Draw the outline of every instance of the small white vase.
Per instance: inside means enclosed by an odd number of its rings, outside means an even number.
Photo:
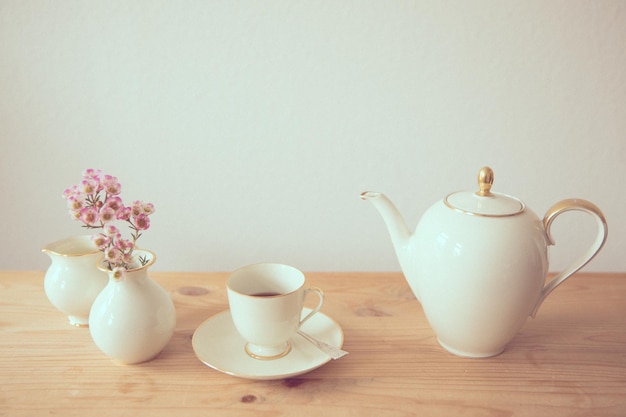
[[[176,322],[176,315],[174,305],[168,293],[148,276],[148,268],[155,262],[156,256],[151,251],[135,249],[133,253],[136,256],[144,256],[149,260],[145,265],[127,271],[124,277],[116,278],[102,266],[100,268],[109,273],[109,282],[93,303],[89,319],[90,332],[95,343],[101,351],[119,363],[132,364],[148,361],[159,354],[172,337]]]
[[[107,274],[98,269],[96,265],[102,257],[102,252],[98,250],[92,242],[90,234],[66,238],[49,244],[42,248],[42,252],[46,253],[51,258],[51,264],[45,273],[44,284],[45,293],[52,304],[59,310],[67,314],[70,324],[77,326],[87,326],[91,306],[96,297],[108,282]]]

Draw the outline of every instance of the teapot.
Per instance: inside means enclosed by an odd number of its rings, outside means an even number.
[[[441,346],[451,353],[460,356],[477,358],[494,356],[501,353],[529,316],[534,317],[545,298],[560,284],[588,263],[604,245],[608,230],[604,215],[596,205],[583,199],[565,199],[553,205],[541,220],[520,200],[515,197],[491,191],[494,175],[490,167],[483,167],[478,174],[478,191],[453,192],[433,205],[424,213],[413,233],[408,229],[404,220],[392,202],[382,193],[370,191],[363,192],[360,198],[370,201],[379,211],[388,229],[402,271],[413,293],[422,305],[424,313]],[[596,239],[585,253],[546,283],[548,271],[548,247],[555,244],[551,234],[551,225],[559,215],[570,210],[579,210],[589,214],[595,219],[598,231]]]

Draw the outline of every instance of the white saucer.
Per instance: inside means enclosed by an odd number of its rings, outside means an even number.
[[[245,351],[245,342],[235,329],[229,309],[211,317],[202,323],[193,334],[192,345],[195,353],[199,360],[214,369],[227,374],[243,378],[264,380],[288,378],[306,373],[319,367],[331,360],[329,356],[297,334],[290,340],[292,348],[288,354],[281,358],[273,360],[260,360],[251,358]],[[344,337],[340,326],[325,314],[318,312],[302,326],[301,330],[327,343],[338,347],[342,347]],[[305,308],[302,315],[306,314],[311,310]]]

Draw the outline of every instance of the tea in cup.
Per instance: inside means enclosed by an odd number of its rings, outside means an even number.
[[[231,273],[227,282],[227,291],[232,319],[236,329],[246,342],[245,350],[248,355],[256,359],[277,359],[288,354],[292,348],[289,340],[302,325],[321,309],[325,296],[321,289],[314,287],[305,287],[305,275],[296,268],[284,264],[264,263],[245,266]],[[319,299],[318,304],[303,319],[301,317],[305,299],[309,293],[315,293]]]

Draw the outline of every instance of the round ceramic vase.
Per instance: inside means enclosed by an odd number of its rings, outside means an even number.
[[[89,319],[90,332],[95,343],[101,351],[119,363],[130,364],[145,362],[157,356],[167,344],[173,335],[176,322],[175,308],[170,295],[148,276],[148,268],[155,262],[155,254],[149,251],[136,249],[133,254],[147,258],[147,263],[140,267],[128,270],[122,278],[115,278],[111,271],[107,271],[109,275],[109,282],[93,303]]]
[[[51,264],[45,273],[44,284],[45,292],[52,305],[67,315],[70,324],[77,326],[87,326],[91,307],[93,302],[108,282],[107,274],[99,270],[96,265],[102,257],[102,253],[92,244],[90,235],[81,235],[67,238],[48,244],[41,250],[51,258]]]

